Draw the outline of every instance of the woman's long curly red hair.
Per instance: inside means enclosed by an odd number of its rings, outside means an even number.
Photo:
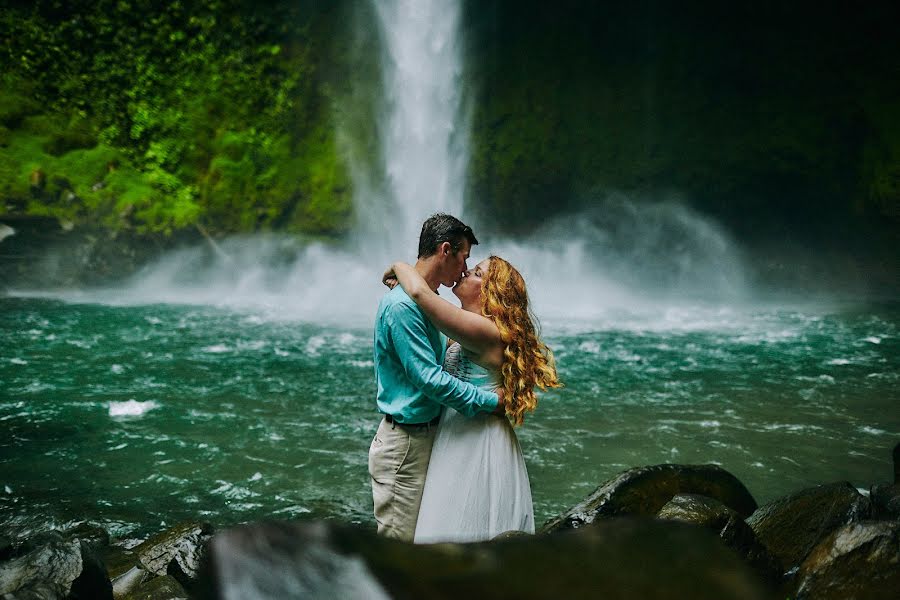
[[[488,269],[482,281],[482,314],[493,321],[500,333],[505,346],[501,368],[502,386],[505,392],[506,413],[514,425],[522,425],[525,411],[533,412],[537,405],[536,387],[545,390],[562,386],[558,379],[552,352],[539,338],[530,312],[527,291],[523,277],[509,262],[496,256],[490,256]]]

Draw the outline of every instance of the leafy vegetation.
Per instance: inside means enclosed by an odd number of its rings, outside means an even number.
[[[172,1],[162,4],[148,0],[38,1],[0,12],[0,30],[6,43],[0,50],[4,79],[0,100],[0,191],[6,200],[6,209],[148,233],[169,232],[200,223],[213,232],[251,231],[275,227],[314,234],[333,234],[344,229],[351,207],[349,183],[332,132],[328,102],[317,68],[325,59],[336,8],[319,2],[281,2],[262,10],[239,0]]]
[[[813,236],[842,231],[849,221],[896,236],[900,211],[900,89],[897,76],[896,3],[878,0],[860,7],[801,2],[789,4],[700,2],[685,6],[654,0],[638,3],[548,3],[535,0],[466,0],[465,7],[466,69],[475,93],[469,189],[472,207],[507,229],[534,227],[549,213],[576,210],[591,202],[596,189],[682,191],[698,208],[721,219],[741,236],[775,237],[805,229]],[[365,111],[335,115],[333,90],[350,86],[336,75],[346,57],[336,38],[351,46],[348,7],[358,16],[372,7],[356,0],[277,0],[261,5],[249,0],[37,0],[10,3],[0,14],[0,199],[0,212],[27,213],[145,233],[167,233],[197,225],[214,234],[272,229],[337,236],[352,222],[351,185],[333,120],[342,117],[357,138],[341,142],[359,160],[377,160],[375,116]],[[363,80],[376,89],[377,52],[349,66],[357,94]]]

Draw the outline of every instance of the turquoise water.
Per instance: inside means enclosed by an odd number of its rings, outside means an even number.
[[[89,518],[120,536],[142,536],[184,519],[202,518],[221,526],[262,518],[335,518],[374,526],[365,457],[375,426],[371,328],[363,325],[313,324],[279,317],[271,311],[167,304],[128,306],[72,303],[53,299],[0,297],[0,527],[43,529]],[[530,474],[538,524],[573,505],[606,479],[629,467],[667,462],[719,464],[741,478],[760,503],[817,483],[847,479],[860,488],[892,478],[890,451],[899,438],[900,307],[892,304],[825,308],[672,308],[650,316],[619,312],[589,321],[544,321],[544,335],[556,353],[565,388],[543,396],[538,410],[519,431]]]

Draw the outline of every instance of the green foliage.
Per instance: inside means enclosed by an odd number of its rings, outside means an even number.
[[[7,41],[0,49],[0,62],[6,66],[0,100],[0,175],[0,191],[8,200],[5,208],[145,232],[167,233],[202,222],[208,230],[224,233],[282,226],[313,233],[339,232],[349,214],[343,167],[334,151],[334,134],[316,70],[330,44],[327,35],[311,36],[310,31],[327,32],[334,12],[313,2],[278,2],[263,11],[247,0],[172,1],[162,6],[149,0],[97,0],[93,2],[40,0],[0,12],[0,30]],[[36,188],[29,181],[39,170],[45,182]]]

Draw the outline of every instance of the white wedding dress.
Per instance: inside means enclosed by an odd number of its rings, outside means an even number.
[[[454,542],[467,542],[488,540],[506,531],[515,530],[534,533],[533,506],[529,480],[523,455],[516,434],[506,417],[484,414],[468,418],[445,406],[437,430],[426,478],[414,539],[415,543]],[[495,389],[498,384],[492,373],[468,359],[457,342],[447,349],[444,369],[450,374],[486,389]]]

